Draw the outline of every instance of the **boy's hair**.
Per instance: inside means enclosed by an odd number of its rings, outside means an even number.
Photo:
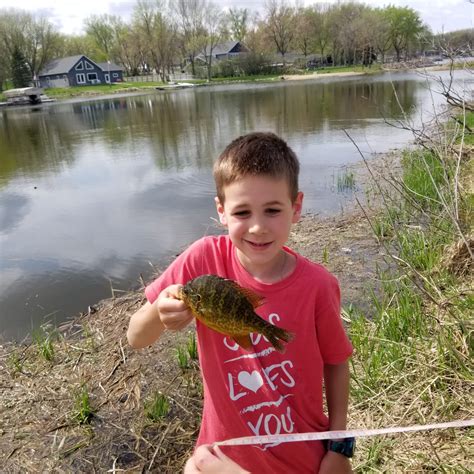
[[[213,171],[216,187],[217,195],[221,203],[224,203],[224,187],[249,175],[254,176],[261,175],[286,179],[289,187],[291,200],[295,201],[299,190],[298,185],[299,163],[294,151],[289,147],[285,141],[273,133],[267,132],[254,132],[237,138],[230,143],[221,154],[215,163]]]

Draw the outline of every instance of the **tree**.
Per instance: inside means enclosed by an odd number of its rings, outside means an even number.
[[[176,0],[173,4],[175,15],[181,37],[180,43],[183,54],[189,61],[191,65],[193,75],[195,75],[195,59],[201,48],[200,39],[203,29],[203,19],[205,14],[206,0]]]
[[[207,69],[207,80],[211,82],[213,53],[215,48],[222,38],[222,34],[224,19],[224,15],[218,6],[210,2],[206,5],[206,14],[203,19],[203,28],[199,36],[198,40],[200,47]]]
[[[378,54],[380,54],[380,59],[383,64],[385,61],[385,57],[386,53],[390,50],[391,46],[390,21],[387,14],[385,9],[376,8],[378,9],[373,10],[372,13],[374,20],[371,24],[371,29],[373,44]]]
[[[294,42],[299,51],[306,57],[314,51],[315,47],[315,33],[316,13],[314,9],[308,7],[296,11],[295,15],[296,33]]]
[[[12,55],[11,64],[11,69],[13,85],[17,88],[27,87],[31,85],[32,78],[32,74],[30,69],[23,54],[19,49],[20,48],[15,48]]]
[[[389,6],[385,8],[390,27],[390,36],[392,45],[395,50],[397,61],[400,61],[403,52],[406,60],[408,54],[408,49],[410,42],[415,40],[423,29],[421,20],[418,13],[411,8],[407,7],[400,8],[400,7]]]
[[[102,15],[93,15],[89,17],[84,21],[86,34],[92,39],[97,49],[97,54],[94,55],[96,60],[109,60],[111,57],[111,52],[114,47],[114,29],[112,23],[118,19],[111,15],[104,14]]]
[[[273,41],[278,52],[282,55],[283,59],[291,46],[295,35],[294,17],[295,17],[293,8],[288,6],[281,0],[269,0],[265,7],[266,13],[265,22],[267,26],[269,36]]]
[[[324,4],[317,4],[313,7],[314,15],[312,20],[314,31],[314,40],[324,61],[324,57],[326,50],[328,44],[330,39],[329,32],[329,7]]]
[[[230,8],[227,16],[229,25],[230,32],[233,40],[240,41],[244,41],[246,37],[248,28],[249,17],[247,9],[234,9]]]
[[[7,10],[0,10],[0,40],[9,57],[13,59],[13,53],[17,50],[22,54],[29,68],[32,75],[37,75],[47,62],[56,56],[56,52],[61,46],[61,37],[54,27],[48,20],[41,16],[37,17],[27,12],[20,10],[11,9]]]

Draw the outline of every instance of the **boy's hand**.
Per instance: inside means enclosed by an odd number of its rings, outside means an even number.
[[[319,474],[352,474],[352,468],[349,459],[345,456],[336,452],[328,451],[322,460],[320,465]]]
[[[161,321],[166,329],[175,331],[182,329],[188,325],[194,317],[187,305],[182,301],[178,299],[179,291],[182,285],[171,285],[163,290],[158,297],[156,303],[159,313]]]
[[[223,453],[217,446],[213,447],[210,445],[201,445],[196,450],[194,454],[187,462],[184,469],[184,474],[196,474],[200,473],[207,474],[251,474],[242,468]]]

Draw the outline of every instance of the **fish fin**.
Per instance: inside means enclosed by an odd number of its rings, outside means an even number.
[[[278,352],[283,353],[285,352],[285,348],[281,341],[288,343],[294,338],[294,334],[290,332],[276,326],[273,326],[266,331],[265,335],[269,341],[274,347]]]
[[[265,302],[265,298],[251,290],[247,288],[244,288],[234,281],[230,281],[236,290],[248,299],[254,309],[264,304]]]
[[[247,350],[251,350],[253,347],[249,334],[245,334],[247,335],[241,335],[231,336],[234,341],[241,347]]]

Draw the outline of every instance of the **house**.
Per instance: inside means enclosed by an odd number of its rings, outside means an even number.
[[[109,62],[101,63],[96,63],[84,55],[77,55],[63,58],[56,59],[47,64],[43,70],[39,73],[35,83],[40,87],[46,88],[53,87],[62,87],[101,84],[108,84],[123,81],[123,68],[115,64]]]
[[[238,57],[243,54],[251,52],[242,42],[238,41],[228,41],[226,42],[217,44],[212,51],[212,59],[217,61],[225,59],[232,59]],[[195,58],[204,62],[205,61],[204,54],[200,54]]]

